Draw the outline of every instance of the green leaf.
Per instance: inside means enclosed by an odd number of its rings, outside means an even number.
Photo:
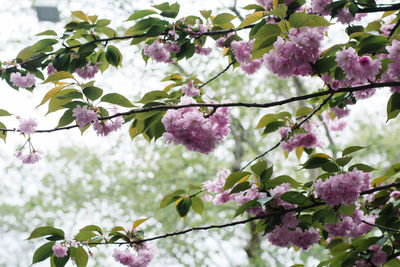
[[[363,164],[359,163],[361,164],[356,164],[351,166],[348,170],[351,171],[355,168],[357,168],[359,170],[366,172],[371,172],[375,170],[376,170],[376,169],[370,166]]]
[[[100,88],[93,86],[89,86],[91,87],[85,87],[83,90],[84,95],[89,99],[93,101],[96,100],[102,96],[103,92],[104,91]]]
[[[10,116],[13,115],[8,112],[8,111],[1,109],[0,110],[0,116]]]
[[[311,169],[318,168],[322,167],[323,164],[330,162],[331,161],[327,158],[323,157],[310,157],[303,165],[302,163],[303,168],[307,169]]]
[[[52,248],[55,243],[55,241],[51,241],[46,243],[37,249],[34,253],[33,257],[32,264],[46,260],[49,257],[53,254],[53,252]]]
[[[57,36],[57,33],[55,31],[51,30],[48,30],[41,32],[35,35],[38,36],[42,36],[47,35],[47,36],[51,35],[53,36]]]
[[[191,206],[194,211],[199,214],[202,215],[202,214],[204,210],[204,204],[202,200],[198,197],[196,197],[198,196],[190,198],[192,199],[192,201]]]
[[[326,171],[327,172],[339,172],[340,170],[339,166],[333,162],[330,161],[326,163],[321,166],[322,170]]]
[[[225,184],[223,188],[223,190],[227,190],[231,188],[239,181],[243,179],[244,180],[250,177],[251,173],[249,172],[232,172],[227,178]]]
[[[140,103],[146,104],[153,101],[165,98],[168,98],[169,96],[166,92],[157,90],[146,93],[141,100],[137,101]]]
[[[145,17],[149,15],[156,14],[158,14],[158,12],[154,10],[148,9],[146,10],[139,10],[134,12],[127,20],[127,21],[136,20]]]
[[[347,155],[360,150],[365,148],[366,147],[358,146],[352,146],[345,148],[342,153],[342,157],[346,156]]]
[[[344,157],[336,159],[336,163],[340,166],[342,167],[346,165],[350,162],[353,157],[349,156],[350,157]]]
[[[246,182],[242,182],[238,184],[231,190],[229,194],[232,194],[241,192],[247,190],[251,188],[251,184],[249,182],[245,181]]]
[[[55,83],[61,80],[68,79],[74,79],[74,77],[71,73],[64,71],[59,71],[54,73],[49,76],[48,77],[42,84],[51,82]]]
[[[165,196],[161,201],[160,203],[160,207],[158,208],[163,208],[174,202],[181,197],[179,196],[186,193],[184,192],[186,191],[179,189],[181,190],[177,190],[174,192]]]
[[[300,107],[296,112],[296,117],[303,117],[307,116],[313,112],[313,109],[309,107]]]
[[[89,22],[88,16],[83,12],[81,11],[72,11],[71,14],[77,18],[78,18],[84,21]]]
[[[339,211],[343,214],[349,216],[353,216],[354,214],[355,208],[356,208],[355,204],[353,204],[346,206],[343,204],[341,205],[340,206]]]
[[[64,239],[65,234],[64,234],[63,230],[49,226],[44,226],[46,227],[39,227],[33,230],[27,240],[30,240],[36,238],[47,236],[51,236],[60,237],[60,239]]]
[[[312,204],[312,201],[307,197],[302,194],[302,193],[294,191],[290,191],[285,193],[280,196],[280,199],[289,203],[300,205],[303,205]]]
[[[53,39],[42,39],[44,40],[40,40],[33,45],[31,46],[35,51],[36,52],[44,50],[49,51],[47,50],[50,46],[51,48],[50,52],[52,49],[52,45],[57,44],[58,42],[57,40]]]
[[[275,8],[272,10],[266,13],[269,15],[275,16],[276,17],[280,17],[284,18],[286,15],[286,11],[287,13],[288,8],[285,4],[281,4],[279,5]]]
[[[62,96],[68,94],[68,93],[76,91],[75,89],[66,89],[64,90],[63,90],[54,95],[55,97],[51,98],[51,99],[48,106],[48,110],[47,114],[54,112],[61,109],[65,108],[64,105],[71,102],[71,99],[61,99],[57,98],[58,96]]]
[[[388,102],[387,107],[387,121],[389,121],[389,120],[397,117],[400,111],[400,93],[396,92],[394,92],[391,96]]]
[[[109,45],[106,52],[106,58],[109,63],[114,66],[117,67],[121,64],[122,58],[122,56],[119,50],[115,46]]]
[[[6,142],[7,132],[8,131],[0,131],[0,138],[4,140],[4,142]],[[1,121],[0,123],[0,128],[5,129],[6,129],[6,127]]]
[[[226,24],[227,23],[236,18],[238,16],[233,15],[229,13],[221,13],[214,17],[213,22],[213,24],[220,25]]]
[[[254,171],[252,172],[258,176],[261,176],[262,172],[266,170],[267,168],[267,161],[263,160],[259,160],[258,162],[251,166],[251,170]]]
[[[211,10],[201,10],[200,12],[202,16],[206,19],[207,19],[211,16],[212,12]]]
[[[258,30],[255,36],[255,39],[262,39],[264,40],[274,36],[278,36],[280,35],[282,31],[278,25],[272,24],[265,24]]]
[[[18,54],[16,58],[21,60],[24,61],[30,59],[32,55],[36,52],[35,49],[30,46],[27,47],[21,50]]]
[[[302,184],[299,183],[295,180],[289,176],[285,175],[282,175],[267,181],[266,184],[267,188],[275,188],[275,187],[284,183],[288,183],[293,187],[298,187]]]
[[[257,201],[259,200],[253,200],[249,201],[244,204],[237,209],[233,217],[234,218],[242,214],[246,211],[253,207],[262,205]]]
[[[75,117],[73,117],[73,113],[72,109],[67,109],[61,117],[56,128],[61,127],[68,125],[74,121],[75,119]]]
[[[393,176],[398,173],[400,172],[400,163],[395,163],[397,164],[394,164],[386,171],[385,176]]]
[[[285,126],[286,124],[286,122],[284,121],[275,121],[268,123],[263,132],[263,135],[276,131],[281,127]]]
[[[101,98],[101,102],[105,102],[118,105],[124,107],[135,107],[127,98],[117,93],[111,93],[105,95]]]
[[[186,216],[190,209],[191,205],[191,199],[189,198],[184,198],[183,200],[179,202],[179,203],[176,207],[177,210],[180,216],[181,217],[182,217]]]
[[[101,19],[97,21],[96,24],[96,28],[100,27],[104,27],[110,24],[111,22],[111,20],[107,19]]]
[[[277,117],[276,119],[276,114],[267,114],[263,116],[258,123],[256,127],[256,129],[264,128],[267,124],[273,121],[276,121]]]
[[[291,15],[289,19],[289,24],[290,22],[291,27],[298,28],[305,26],[312,27],[326,27],[332,25],[332,24],[322,17],[317,15],[307,14],[304,12],[296,12]]]
[[[265,16],[264,11],[256,11],[255,13],[251,14],[245,18],[242,22],[238,27],[238,29],[245,27],[254,23],[260,20]]]
[[[69,248],[71,257],[74,261],[77,266],[78,267],[84,267],[87,265],[88,259],[88,255],[86,251],[80,246],[77,247],[79,248],[71,247]]]
[[[175,3],[171,5],[168,4],[170,3],[165,2],[164,3],[157,5],[153,5],[153,7],[161,11],[160,15],[166,17],[170,18],[174,18],[178,15],[180,7],[181,6],[177,3]]]
[[[132,231],[138,227],[140,225],[149,219],[150,218],[142,218],[144,219],[139,219],[134,222],[132,226]]]
[[[50,263],[51,261],[51,267],[64,267],[70,258],[69,255],[68,255],[64,257],[57,257],[54,255],[52,255],[51,258]]]
[[[385,37],[383,36],[371,36],[361,39],[357,47],[358,53],[361,54],[376,52],[380,51],[378,50],[383,50],[390,41]]]

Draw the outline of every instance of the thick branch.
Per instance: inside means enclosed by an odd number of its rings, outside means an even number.
[[[162,111],[166,110],[175,109],[175,110],[190,107],[209,107],[213,108],[228,107],[236,107],[259,108],[267,108],[284,105],[290,103],[302,100],[305,100],[326,95],[347,92],[352,92],[359,91],[367,89],[376,88],[381,88],[391,86],[400,86],[400,82],[387,82],[383,83],[374,83],[366,85],[346,88],[341,88],[336,91],[330,90],[318,92],[300,96],[293,97],[279,101],[264,103],[235,102],[231,103],[199,103],[183,105],[157,106],[152,107],[135,109],[125,112],[121,113],[117,113],[113,115],[106,117],[102,117],[98,120],[105,120],[112,119],[117,117],[130,115],[133,114],[144,113],[157,110]],[[66,130],[79,127],[78,125],[73,125],[71,126],[62,127],[45,130],[38,130],[34,133],[49,133],[62,130]],[[0,128],[0,131],[7,132],[20,132],[15,129],[6,129]]]

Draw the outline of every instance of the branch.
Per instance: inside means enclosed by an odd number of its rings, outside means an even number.
[[[291,129],[291,133],[296,130],[300,128],[300,126],[313,117],[323,106],[327,104],[330,99],[336,93],[332,92],[317,108],[315,108],[311,114],[310,114],[305,118],[298,124],[297,124]],[[242,167],[241,171],[243,171],[245,169],[255,161],[263,157],[270,152],[277,148],[278,148],[281,143],[281,142],[285,140],[285,138],[281,138],[281,140],[271,148],[263,153],[254,158],[243,167]]]
[[[392,11],[400,9],[400,3],[396,3],[389,6],[385,6],[373,7],[360,9],[355,13],[374,13],[379,12]]]
[[[368,225],[380,228],[388,231],[400,233],[400,230],[395,229],[388,227],[376,224],[370,223],[364,220],[362,220],[362,222]]]
[[[376,88],[381,88],[391,86],[400,86],[400,82],[385,82],[383,83],[372,83],[367,85],[352,87],[345,88],[341,88],[336,91],[330,90],[318,92],[300,96],[293,97],[279,101],[264,103],[235,102],[231,103],[198,103],[182,105],[157,106],[144,108],[134,109],[126,112],[118,113],[110,116],[104,117],[100,117],[99,120],[105,120],[112,119],[117,117],[130,115],[133,114],[144,113],[157,110],[162,111],[173,109],[175,110],[190,107],[209,107],[213,108],[228,107],[236,107],[259,108],[268,108],[276,106],[279,106],[298,101],[303,100],[319,97],[331,94],[336,94],[346,92],[352,92],[359,91],[367,89]],[[78,125],[69,126],[43,130],[36,130],[35,133],[49,133],[61,130],[66,130],[79,127]],[[19,130],[13,129],[8,129],[0,128],[0,131],[5,132],[19,132]]]
[[[227,71],[236,61],[234,59],[233,61],[229,63],[227,67],[225,69],[218,73],[213,77],[200,86],[199,85],[199,89],[200,89],[208,84],[219,77],[221,75]]]
[[[173,232],[162,235],[152,237],[140,240],[135,240],[134,243],[139,244],[147,241],[151,241],[165,238],[175,236],[182,235],[191,232],[205,230],[226,228],[227,227],[234,226],[247,223],[255,220],[267,218],[271,216],[278,215],[282,215],[291,212],[299,212],[319,206],[326,205],[324,202],[316,202],[309,205],[293,208],[281,210],[275,210],[266,214],[242,220],[224,224],[195,227],[190,228],[180,231]],[[378,187],[375,187],[373,192],[377,191],[384,190],[391,187],[400,187],[400,182],[394,183]],[[113,243],[88,243],[88,245],[105,245],[112,244],[116,245],[133,244],[129,242],[117,242]],[[360,195],[370,194],[371,190],[365,190],[360,193]],[[372,224],[362,221],[365,223],[370,225]],[[372,226],[380,227],[376,225]],[[398,230],[392,229],[396,231]]]

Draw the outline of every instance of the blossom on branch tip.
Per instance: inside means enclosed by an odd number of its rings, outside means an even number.
[[[182,87],[182,92],[187,96],[192,97],[200,95],[200,90],[194,86],[194,84],[193,80],[190,80],[189,83]]]
[[[67,256],[68,248],[67,248],[59,243],[55,243],[52,247],[53,252],[55,257],[61,258]]]
[[[35,84],[35,75],[34,75],[30,73],[26,73],[26,75],[22,77],[20,72],[15,72],[10,74],[10,80],[14,86],[18,87],[29,88],[33,87]]]
[[[57,70],[55,67],[54,67],[52,63],[49,63],[47,67],[47,74],[50,75],[58,71]]]
[[[41,158],[40,153],[42,152],[34,150],[33,152],[24,155],[20,149],[16,154],[15,156],[22,161],[23,164],[33,164],[39,161]]]
[[[212,52],[212,48],[204,48],[201,46],[200,45],[196,45],[195,48],[195,53],[202,55],[208,56],[206,55],[208,55]]]
[[[79,68],[78,67],[75,71],[81,78],[85,79],[89,79],[93,78],[98,71],[98,63],[96,63],[93,65],[92,66],[89,62],[86,66]]]
[[[116,249],[114,250],[113,257],[116,261],[126,266],[133,267],[146,267],[151,261],[153,259],[156,252],[156,247],[153,245],[152,245],[144,243],[136,245],[135,246],[137,252],[137,255],[136,255],[132,253],[127,249],[128,250],[123,251]]]
[[[37,124],[37,120],[31,118],[29,119],[22,119],[20,122],[20,124],[18,130],[23,134],[32,134],[35,132],[38,122]]]
[[[93,123],[98,121],[98,118],[96,113],[94,110],[88,109],[88,107],[86,105],[82,107],[78,105],[77,107],[73,109],[73,116],[75,117],[78,124],[80,128],[83,128],[85,125]]]
[[[156,62],[162,62],[167,63],[171,62],[170,55],[169,51],[168,51],[167,47],[164,46],[157,40],[150,45],[146,44],[143,49],[143,53],[148,56],[153,58]]]
[[[123,123],[123,119],[120,117],[118,117],[114,119],[114,121],[109,120],[105,121],[97,121],[99,120],[94,121],[93,125],[93,129],[96,131],[97,135],[102,136],[106,136],[111,133],[111,132],[116,131],[121,128]]]

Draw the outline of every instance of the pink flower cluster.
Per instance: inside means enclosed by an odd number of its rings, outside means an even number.
[[[352,172],[342,173],[332,176],[324,181],[318,179],[315,184],[315,195],[327,204],[331,206],[342,204],[349,205],[355,203],[358,198],[359,198],[361,191],[369,189],[370,184],[370,180],[371,176],[370,173],[365,173],[354,168]]]
[[[274,199],[275,203],[275,206],[280,206],[286,209],[295,208],[296,206],[296,205],[289,203],[280,199],[280,196],[285,193],[290,191],[291,186],[290,185],[289,183],[284,183],[282,184],[277,186],[269,191],[269,192]]]
[[[153,259],[156,252],[156,248],[154,245],[150,245],[145,243],[142,243],[136,247],[137,255],[136,255],[132,253],[128,250],[123,251],[116,249],[115,248],[113,256],[116,261],[126,266],[133,267],[146,267],[151,261]]]
[[[266,235],[268,240],[274,245],[278,246],[283,247],[294,245],[300,247],[305,250],[309,248],[320,240],[320,236],[318,230],[312,227],[306,230],[303,230],[299,227],[297,227],[299,223],[298,219],[294,215],[293,213],[287,213],[281,217],[282,225],[275,226],[274,230]]]
[[[363,56],[359,58],[354,48],[350,47],[351,48],[341,50],[336,53],[336,61],[339,67],[343,70],[346,75],[346,78],[338,83],[341,87],[352,85],[361,85],[369,82],[375,81],[375,76],[378,74],[381,67],[381,62],[377,59],[372,59],[368,56]],[[354,92],[354,96],[358,99],[363,99],[367,98],[371,96],[375,93],[375,88],[364,90]],[[337,89],[334,85],[332,89]]]
[[[283,150],[290,152],[294,149],[300,147],[311,148],[309,149],[314,148],[318,146],[319,142],[317,136],[313,131],[312,127],[313,126],[309,123],[302,128],[307,132],[305,133],[296,133],[287,140],[281,142],[281,146]],[[291,131],[292,130],[288,127],[281,127],[280,129],[280,133],[282,138],[288,138]]]
[[[67,256],[68,252],[68,248],[64,246],[59,243],[55,243],[52,247],[52,248],[54,255],[55,256],[61,258]]]
[[[55,67],[54,67],[52,63],[49,63],[47,67],[47,74],[50,75],[58,71],[57,70]]]
[[[148,56],[153,58],[156,62],[161,62],[168,63],[172,62],[171,56],[170,53],[179,53],[180,49],[180,47],[178,43],[174,42],[168,42],[164,44],[161,44],[158,40],[153,42],[153,43],[149,45],[147,44],[144,46],[143,53]]]
[[[35,119],[29,118],[31,119],[22,119],[20,122],[20,124],[18,130],[19,130],[21,134],[33,134],[35,131],[37,126],[37,122]]]
[[[388,68],[386,72],[382,75],[382,80],[387,81],[385,82],[399,81],[400,79],[400,48],[400,41],[396,40],[393,40],[391,46],[387,46],[386,49],[388,52],[387,58],[388,58],[392,61],[389,65],[388,63]],[[396,91],[400,92],[400,87],[396,86],[398,87],[392,87],[391,90],[392,92]]]
[[[192,97],[200,95],[200,90],[194,86],[194,81],[192,80],[190,80],[189,83],[182,87],[182,92],[187,96]]]
[[[338,10],[337,15],[338,21],[342,23],[343,24],[348,24],[354,20],[359,21],[363,16],[364,18],[365,14],[361,14],[359,13],[354,16],[351,14],[347,8],[342,8]],[[328,5],[332,3],[332,0],[313,0],[312,3],[312,11],[318,14],[323,16],[331,14],[331,10],[325,10],[325,9]]]
[[[229,132],[229,117],[228,108],[223,107],[218,109],[210,116],[206,118],[204,113],[200,111],[197,107],[188,107],[176,110],[168,110],[162,119],[166,132],[162,135],[168,143],[182,144],[189,150],[207,154],[212,152],[215,148]],[[184,95],[178,105],[196,104],[196,101],[192,98]],[[216,103],[206,99],[202,99],[206,102]]]
[[[289,77],[295,75],[307,76],[312,74],[312,68],[311,64],[315,63],[319,55],[320,51],[321,42],[324,36],[325,28],[320,27],[316,28],[303,27],[299,28],[291,28],[288,35],[289,39],[285,41],[282,37],[278,37],[277,41],[273,44],[275,49],[264,55],[264,62],[269,70],[281,78]]]
[[[340,221],[333,224],[326,224],[325,229],[329,234],[330,236],[335,237],[349,237],[354,238],[366,233],[370,232],[374,227],[364,223],[363,224],[362,220],[372,224],[376,221],[374,216],[366,217],[362,211],[357,208],[352,216],[348,216],[341,214],[340,217]]]
[[[199,19],[198,18],[195,22],[195,25],[189,25],[189,28],[187,29],[188,33],[189,31],[190,37],[198,37],[198,36],[203,34],[207,32],[208,31],[208,27],[202,23],[201,24]]]
[[[204,48],[200,45],[197,44],[195,47],[195,53],[198,54],[207,56],[212,52],[212,48]]]
[[[330,130],[333,131],[342,131],[345,127],[347,125],[346,121],[342,120],[341,120],[337,117],[335,117],[332,119],[329,112],[324,112],[323,116],[324,120],[324,122],[328,125]]]
[[[121,117],[117,117],[114,121],[109,120],[105,121],[99,121],[97,115],[95,111],[87,108],[87,106],[77,106],[73,111],[73,116],[75,117],[78,124],[80,128],[83,128],[85,125],[92,124],[94,129],[99,136],[106,136],[110,133],[117,130],[121,127],[123,123],[123,119]]]
[[[257,0],[257,2],[258,4],[263,6],[267,11],[270,10],[272,10],[273,6],[273,2],[275,1],[272,0]],[[288,6],[289,5],[294,1],[292,0],[287,0],[283,2],[285,3],[284,4]]]
[[[241,65],[242,70],[246,72],[248,74],[252,74],[256,72],[257,70],[261,68],[263,61],[263,59],[257,59],[251,60],[252,56],[251,53],[254,42],[254,40],[253,40],[249,42],[245,42],[233,41],[231,44],[231,48],[234,54],[236,59]]]
[[[83,128],[85,125],[90,124],[98,120],[98,118],[96,112],[93,110],[88,109],[88,107],[86,106],[80,107],[82,106],[78,106],[74,109],[73,110],[73,116],[75,117],[78,124],[80,128]]]
[[[23,164],[33,164],[37,162],[41,159],[41,156],[39,155],[40,151],[33,150],[33,151],[28,154],[23,155],[21,150],[19,150],[15,155],[17,158],[21,160]]]
[[[10,80],[14,86],[18,87],[29,88],[33,87],[35,84],[35,75],[34,75],[30,73],[26,73],[26,75],[22,77],[20,72],[14,72],[16,73],[11,73],[10,78]]]
[[[92,66],[89,62],[86,66],[79,68],[78,67],[75,71],[81,78],[85,79],[89,79],[93,78],[98,71],[98,63],[97,63],[93,65]]]
[[[382,247],[376,244],[369,246],[369,250],[373,251],[373,254],[371,258],[371,261],[374,265],[379,266],[383,265],[387,260],[387,255],[382,249]]]
[[[109,120],[105,121],[97,121],[99,120],[94,121],[93,126],[93,128],[96,132],[98,136],[106,136],[112,132],[116,131],[121,128],[123,123],[123,119],[120,117],[118,117],[114,119],[114,121]]]

